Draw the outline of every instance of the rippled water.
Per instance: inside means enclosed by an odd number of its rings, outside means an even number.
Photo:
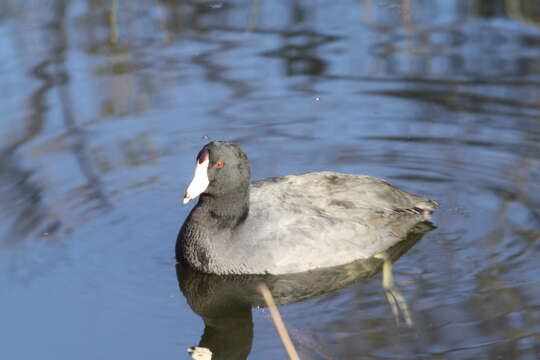
[[[438,228],[427,234],[394,264],[396,281],[409,303],[415,323],[413,328],[397,327],[380,284],[380,275],[350,283],[345,288],[280,307],[303,359],[540,359],[540,58],[540,9],[534,1],[288,1],[113,1],[54,0],[0,3],[0,107],[2,115],[0,132],[0,353],[4,359],[34,359],[188,358],[185,348],[199,343],[202,333],[222,326],[215,318],[227,317],[227,310],[219,308],[206,328],[190,297],[179,291],[173,252],[176,233],[190,207],[180,207],[181,196],[192,175],[195,154],[208,139],[224,139],[238,142],[249,153],[254,179],[317,170],[364,173],[385,178],[405,189],[441,202],[433,221]],[[287,357],[265,309],[242,310],[242,316],[233,320],[229,349],[255,360]],[[235,287],[225,282],[220,291],[229,292]]]

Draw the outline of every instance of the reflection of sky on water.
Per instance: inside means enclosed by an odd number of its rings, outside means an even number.
[[[409,11],[398,2],[352,1],[333,4],[302,2],[229,2],[121,1],[116,15],[118,42],[111,44],[110,3],[59,0],[33,3],[6,2],[0,5],[0,110],[3,115],[0,133],[0,279],[3,308],[17,309],[0,318],[12,332],[8,355],[72,357],[91,340],[105,354],[138,357],[160,351],[169,358],[196,342],[200,334],[200,321],[186,308],[177,290],[171,255],[177,229],[188,209],[177,207],[183,188],[192,175],[193,160],[205,137],[236,140],[249,152],[255,178],[322,169],[366,173],[386,178],[407,189],[439,200],[443,204],[435,219],[438,229],[429,234],[397,263],[397,276],[414,308],[417,327],[410,331],[395,328],[376,278],[342,291],[283,308],[289,325],[340,357],[387,357],[457,359],[495,355],[526,360],[538,354],[537,265],[540,209],[540,138],[538,9],[532,1],[411,1]],[[274,358],[280,346],[263,316],[256,312],[254,343],[251,358]],[[99,358],[98,352],[89,351],[86,357]],[[35,347],[21,346],[30,340]]]

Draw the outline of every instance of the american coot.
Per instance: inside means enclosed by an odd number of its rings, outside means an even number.
[[[205,273],[224,274],[287,274],[346,264],[359,259],[369,258],[384,251],[401,240],[420,222],[427,220],[438,205],[435,201],[429,200],[403,191],[383,180],[365,175],[356,175],[332,172],[317,172],[272,178],[251,182],[250,167],[247,157],[240,147],[230,142],[214,141],[204,146],[198,155],[194,177],[184,196],[184,204],[199,196],[198,202],[185,221],[178,235],[176,246],[176,256],[179,261]]]

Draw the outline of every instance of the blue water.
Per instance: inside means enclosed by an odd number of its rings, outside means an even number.
[[[198,344],[206,326],[178,288],[174,256],[175,235],[192,205],[180,206],[181,197],[193,174],[194,159],[202,144],[215,139],[236,141],[249,153],[254,179],[323,169],[382,177],[407,190],[441,202],[433,221],[437,229],[427,234],[394,264],[396,283],[410,305],[415,324],[412,328],[397,326],[381,286],[381,275],[358,281],[341,290],[280,307],[302,359],[540,359],[540,178],[540,9],[534,1],[288,1],[109,1],[58,0],[23,2],[7,1],[0,4],[0,319],[0,357],[8,359],[189,359],[186,348]],[[266,309],[253,309],[252,337],[234,339],[248,347],[249,359],[287,358]]]

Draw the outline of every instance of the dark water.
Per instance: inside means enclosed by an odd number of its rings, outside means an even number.
[[[192,175],[195,155],[207,138],[234,140],[248,151],[255,178],[318,170],[364,173],[384,178],[412,192],[438,200],[442,205],[433,219],[436,226],[395,263],[396,282],[409,303],[415,323],[411,329],[396,326],[378,276],[353,282],[343,289],[280,307],[302,359],[540,359],[540,8],[536,1],[418,1],[124,1],[6,1],[0,2],[0,235],[0,358],[11,359],[187,359],[186,347],[198,344],[206,327],[190,300],[179,291],[173,254],[176,232],[190,208],[180,206],[181,196]],[[241,309],[236,323],[230,304],[216,310],[209,324],[231,330],[229,350],[240,349],[252,359],[278,359],[286,356],[266,309]],[[236,288],[218,280],[214,285],[225,295]]]

